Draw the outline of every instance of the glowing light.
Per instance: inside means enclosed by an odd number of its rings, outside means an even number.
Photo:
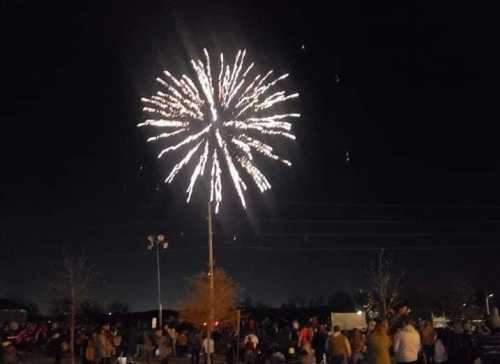
[[[227,171],[242,205],[246,208],[245,193],[247,186],[242,177],[241,173],[249,175],[261,193],[271,188],[271,184],[261,170],[257,167],[254,153],[290,166],[291,162],[278,156],[268,143],[278,137],[295,141],[290,120],[301,116],[297,113],[271,112],[278,104],[298,98],[298,93],[287,94],[284,90],[275,90],[276,85],[287,78],[288,73],[275,78],[272,70],[263,75],[249,76],[256,67],[254,63],[245,64],[246,50],[239,50],[233,62],[225,62],[222,52],[219,58],[219,69],[213,73],[217,78],[213,79],[210,56],[207,50],[203,49],[204,59],[191,59],[194,78],[184,75],[178,78],[167,71],[163,71],[164,77],[156,79],[161,88],[154,96],[142,98],[144,113],[150,115],[147,119],[137,125],[163,129],[162,132],[148,138],[148,142],[171,142],[159,153],[158,159],[168,153],[185,149],[183,158],[173,167],[165,181],[169,184],[194,159],[195,163],[186,192],[188,203],[191,198],[197,181],[204,176],[208,165],[207,179],[210,187],[210,201],[214,203],[216,213],[222,201],[222,172]]]

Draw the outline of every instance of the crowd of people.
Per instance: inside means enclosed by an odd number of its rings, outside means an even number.
[[[305,321],[267,318],[260,320],[245,318],[238,327],[223,325],[217,326],[208,339],[206,328],[197,329],[186,323],[172,318],[162,328],[150,329],[145,322],[106,322],[97,326],[87,325],[77,327],[74,352],[79,364],[144,363],[150,364],[155,363],[165,364],[174,358],[182,360],[187,364],[206,364],[209,357],[210,363],[281,364],[388,364],[396,363],[459,364],[473,364],[479,361],[483,364],[500,363],[500,328],[497,310],[495,319],[486,320],[490,328],[459,322],[451,323],[445,328],[435,328],[431,321],[413,322],[409,316],[402,315],[398,320],[389,322],[385,320],[369,321],[366,327],[345,330],[336,324],[332,326],[314,317]],[[68,351],[69,342],[68,328],[61,323],[29,323],[20,328],[11,324],[5,326],[0,334],[2,341],[2,362],[6,364],[17,364],[22,362],[22,352],[36,347],[59,364]]]
[[[472,364],[479,359],[484,363],[500,363],[500,332],[491,331],[487,333],[472,331],[470,326],[457,323],[448,328],[435,329],[430,321],[422,322],[418,325],[407,317],[403,317],[395,326],[391,325],[385,320],[371,321],[365,329],[342,330],[340,326],[335,325],[329,330],[327,326],[313,321],[301,326],[296,321],[290,330],[284,329],[284,340],[280,341],[280,329],[274,325],[270,334],[263,326],[257,332],[259,346],[263,356],[261,363],[281,364],[295,362],[305,364],[367,364],[416,363],[441,364],[446,363],[455,364]],[[245,355],[243,361],[249,364],[255,364]],[[489,341],[490,346],[484,345],[486,337]]]

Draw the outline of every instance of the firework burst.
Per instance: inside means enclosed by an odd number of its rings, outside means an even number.
[[[244,192],[247,188],[241,173],[247,173],[261,192],[271,189],[271,185],[265,175],[256,165],[254,156],[258,155],[278,161],[290,167],[292,163],[276,154],[272,146],[262,140],[274,137],[295,140],[290,120],[301,116],[297,113],[273,113],[273,109],[280,103],[299,97],[298,93],[288,94],[284,91],[275,89],[276,84],[288,77],[288,73],[275,78],[272,71],[254,76],[250,76],[255,63],[245,64],[246,50],[239,50],[232,64],[224,64],[224,54],[220,54],[218,77],[213,80],[209,53],[204,49],[205,60],[191,60],[195,78],[182,75],[179,79],[166,70],[163,78],[156,78],[161,88],[156,94],[148,98],[141,98],[144,105],[143,111],[150,117],[137,126],[148,126],[160,129],[160,133],[148,139],[148,141],[169,142],[159,154],[159,158],[170,152],[181,149],[186,151],[183,158],[175,165],[165,181],[171,183],[177,174],[194,159],[196,163],[187,188],[187,202],[190,201],[197,180],[205,175],[210,183],[210,201],[214,203],[217,213],[222,199],[222,171],[227,170],[243,207],[247,207]]]

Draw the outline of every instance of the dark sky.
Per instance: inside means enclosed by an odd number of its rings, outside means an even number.
[[[2,0],[0,12],[1,66],[1,135],[0,244],[0,293],[29,297],[46,309],[49,301],[47,282],[54,265],[60,261],[64,250],[85,252],[101,277],[93,293],[102,303],[117,299],[129,303],[133,309],[149,309],[155,304],[155,268],[153,256],[144,250],[143,239],[148,232],[166,232],[172,247],[162,256],[163,290],[168,305],[177,303],[182,294],[186,277],[204,269],[206,258],[206,197],[199,193],[191,205],[183,204],[187,176],[182,176],[172,185],[162,185],[172,161],[157,161],[155,148],[145,142],[145,132],[135,127],[142,117],[139,99],[154,91],[154,79],[165,67],[175,73],[187,72],[186,60],[199,54],[203,47],[232,54],[244,47],[262,70],[272,68],[293,75],[285,87],[300,92],[300,101],[292,105],[303,117],[295,123],[296,143],[278,146],[295,162],[292,170],[263,164],[274,188],[263,197],[250,190],[250,208],[246,213],[230,201],[237,199],[228,185],[224,210],[216,219],[216,264],[226,269],[244,287],[244,295],[274,305],[294,296],[326,296],[339,289],[366,287],[365,269],[380,247],[386,247],[406,276],[406,289],[437,295],[453,279],[467,279],[479,289],[499,290],[497,256],[500,231],[498,112],[494,31],[486,9],[472,4],[463,7],[455,2],[381,2],[339,1],[326,5],[280,1],[102,1],[56,4],[22,0]]]

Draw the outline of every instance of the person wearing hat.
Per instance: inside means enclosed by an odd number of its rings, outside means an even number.
[[[287,354],[287,362],[291,363],[294,362],[298,362],[298,354],[297,354],[294,346],[290,346],[288,349]]]

